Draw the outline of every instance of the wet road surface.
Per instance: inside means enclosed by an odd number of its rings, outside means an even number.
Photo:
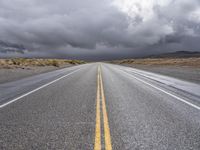
[[[156,74],[154,74],[136,69],[103,63],[92,63],[89,64],[77,66],[42,74],[8,83],[0,84],[0,149],[27,149],[48,149],[93,150],[104,149],[108,150],[112,149],[121,150],[152,150],[177,150],[200,149],[200,85]]]

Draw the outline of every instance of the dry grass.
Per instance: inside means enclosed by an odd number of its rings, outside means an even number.
[[[140,65],[161,65],[165,66],[163,65],[176,66],[187,66],[196,67],[200,67],[200,58],[148,58],[144,59],[132,59],[122,60],[114,61],[111,63],[124,64],[131,64],[135,65],[133,64]]]
[[[59,67],[63,65],[71,64],[75,65],[77,64],[81,64],[85,63],[84,61],[74,60],[55,59],[27,59],[21,58],[17,58],[15,59],[0,59],[0,68],[12,68],[23,67],[40,66],[52,66]]]

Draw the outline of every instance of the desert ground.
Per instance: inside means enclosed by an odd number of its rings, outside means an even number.
[[[193,57],[189,58],[155,58],[135,59],[129,59],[121,60],[111,61],[111,63],[118,64],[125,66],[132,67],[148,71],[165,75],[181,79],[196,83],[200,83],[200,57]]]
[[[18,58],[14,59],[0,59],[0,83],[3,83],[12,81],[24,78],[30,76],[39,74],[55,70],[60,69],[66,67],[70,67],[76,65],[85,63],[84,61],[74,60],[55,59],[27,59]]]

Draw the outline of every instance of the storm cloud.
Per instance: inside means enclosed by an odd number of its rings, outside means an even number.
[[[141,56],[153,53],[158,53],[181,50],[196,51],[200,51],[199,47],[200,33],[200,2],[197,0],[162,0],[158,1],[154,0],[149,1],[143,0],[85,0],[83,1],[77,0],[5,0],[0,0],[0,40],[24,45],[28,49],[25,53],[21,53],[20,56],[29,57],[51,57],[83,59],[108,59],[132,56]],[[0,56],[13,56],[13,54],[5,53],[0,53]]]

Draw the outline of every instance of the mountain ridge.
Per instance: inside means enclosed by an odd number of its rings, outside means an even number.
[[[196,57],[200,57],[200,52],[194,51],[174,51],[176,52],[171,52],[159,54],[156,54],[145,57],[146,58],[181,58]]]

